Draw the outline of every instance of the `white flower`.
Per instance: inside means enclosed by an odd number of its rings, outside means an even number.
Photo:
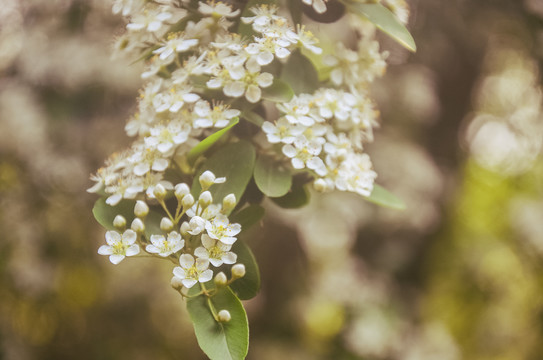
[[[234,264],[237,260],[237,255],[229,250],[231,249],[231,245],[227,245],[217,240],[212,239],[212,238],[205,234],[203,234],[201,239],[203,247],[199,247],[195,249],[194,254],[199,258],[205,259],[210,261],[213,266],[218,267],[223,264]]]
[[[194,128],[206,128],[211,127],[222,128],[228,125],[233,118],[240,115],[240,111],[235,109],[229,109],[228,105],[219,104],[215,104],[211,110],[209,102],[201,100],[197,102],[194,108],[195,118],[193,124]]]
[[[168,234],[167,239],[162,235],[151,235],[150,240],[152,244],[146,246],[146,251],[150,253],[154,253],[158,254],[163,257],[166,257],[181,250],[184,246],[185,241],[184,241],[179,233],[173,231]]]
[[[233,11],[229,5],[219,2],[213,1],[210,3],[199,2],[198,10],[201,14],[209,16],[220,17],[230,18],[238,16],[240,13],[240,9]]]
[[[318,55],[322,54],[323,49],[314,44],[318,44],[318,39],[309,31],[305,30],[304,26],[298,23],[297,28],[298,42],[304,47],[314,53]]]
[[[194,216],[190,219],[189,224],[190,230],[187,232],[192,235],[197,235],[201,233],[205,230],[206,220],[199,216]]]
[[[146,137],[144,139],[145,144],[150,148],[156,148],[160,153],[167,154],[178,145],[186,142],[192,129],[189,124],[183,124],[173,121],[166,126],[162,125],[155,126],[149,130],[150,134]]]
[[[209,265],[209,261],[205,259],[201,258],[197,258],[195,262],[193,255],[188,254],[182,254],[179,259],[180,267],[175,267],[173,270],[174,277],[180,279],[182,284],[187,288],[190,288],[196,284],[197,282],[204,283],[212,279],[213,275],[213,271],[208,269]]]
[[[234,236],[241,232],[241,225],[235,223],[230,225],[228,217],[221,214],[218,215],[210,221],[206,221],[205,226],[208,235],[212,238],[218,240],[223,243],[227,245],[231,245],[237,240]]]
[[[167,41],[163,45],[163,46],[153,51],[153,54],[157,54],[160,60],[162,60],[165,64],[169,64],[173,62],[177,53],[184,52],[197,45],[198,43],[198,39],[186,39],[178,33],[176,34],[170,34]]]
[[[300,135],[304,132],[305,129],[306,128],[298,124],[293,124],[288,121],[285,117],[282,117],[277,120],[275,124],[268,121],[265,121],[262,126],[262,129],[266,135],[269,142],[273,144],[281,142],[285,144],[291,144],[295,141],[296,137]]]
[[[185,103],[193,103],[199,100],[200,96],[192,92],[192,88],[185,86],[174,86],[167,91],[157,94],[153,99],[153,105],[157,112],[163,112],[167,110],[173,113],[177,113],[181,109]]]
[[[142,176],[152,170],[158,172],[162,172],[166,170],[169,165],[169,159],[170,153],[163,153],[152,147],[145,146],[144,144],[135,144],[133,147],[134,153],[129,159],[130,163],[134,166],[133,173],[138,176]]]
[[[130,23],[125,27],[129,30],[134,31],[145,30],[149,32],[156,32],[160,30],[163,26],[165,21],[171,19],[173,15],[169,11],[164,11],[160,8],[149,8],[144,11],[138,13],[133,16]]]
[[[114,264],[118,264],[127,256],[133,256],[138,254],[140,250],[139,246],[135,243],[137,239],[137,234],[131,229],[125,231],[122,235],[116,231],[106,231],[105,238],[108,245],[102,245],[98,250],[99,255],[109,255],[109,260]]]
[[[292,159],[291,160],[292,166],[296,169],[302,169],[307,166],[308,168],[316,171],[320,176],[326,174],[326,168],[323,161],[317,156],[321,153],[322,145],[316,140],[309,141],[302,135],[295,140],[294,145],[287,144],[283,146],[282,150],[283,154]]]

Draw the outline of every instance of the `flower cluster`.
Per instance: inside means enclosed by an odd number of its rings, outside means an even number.
[[[206,170],[199,178],[202,189],[197,200],[191,195],[188,184],[182,183],[175,185],[173,192],[177,200],[176,212],[170,211],[164,200],[169,192],[160,184],[154,189],[154,198],[161,206],[166,215],[160,221],[160,231],[149,230],[145,225],[146,219],[151,211],[148,202],[141,200],[136,201],[134,209],[134,218],[129,229],[126,229],[126,217],[118,214],[113,223],[118,231],[113,230],[106,232],[106,244],[100,247],[97,253],[108,256],[113,265],[120,263],[125,257],[139,255],[141,246],[146,253],[178,262],[180,266],[173,268],[174,282],[180,282],[185,288],[190,288],[198,282],[204,283],[212,279],[213,275],[210,265],[217,268],[225,264],[231,265],[236,263],[238,257],[231,249],[242,227],[235,223],[230,223],[227,214],[237,205],[234,194],[227,195],[221,204],[213,204],[213,198],[208,188],[214,184],[224,182],[226,178],[216,178],[212,172]]]
[[[284,114],[273,123],[268,121],[264,122],[262,128],[271,144],[282,144],[281,151],[288,158],[295,169],[307,168],[313,171],[317,179],[315,183],[316,188],[322,191],[336,189],[356,192],[367,197],[371,192],[376,174],[373,170],[369,156],[363,153],[363,141],[373,139],[372,130],[376,123],[376,112],[371,101],[364,95],[323,87],[313,94],[301,94],[288,103],[276,106]]]
[[[153,190],[159,184],[169,191],[174,185],[164,177],[164,173],[171,165],[174,158],[183,156],[201,140],[219,128],[223,128],[240,115],[240,111],[230,106],[233,101],[227,98],[243,98],[250,103],[256,103],[262,99],[262,90],[272,85],[275,76],[262,70],[262,66],[268,65],[275,59],[285,60],[295,47],[304,47],[315,53],[321,53],[312,34],[301,27],[294,29],[284,17],[277,15],[277,7],[264,5],[250,9],[255,16],[242,18],[243,22],[249,24],[260,35],[247,39],[229,31],[231,19],[239,15],[239,11],[221,2],[199,2],[196,10],[200,17],[198,21],[188,20],[184,31],[176,31],[176,22],[185,21],[189,9],[183,9],[184,3],[117,0],[113,10],[124,14],[129,20],[127,26],[129,43],[138,45],[123,48],[127,50],[135,48],[147,49],[151,39],[161,39],[149,52],[150,56],[142,76],[147,82],[141,92],[137,112],[127,123],[125,129],[128,136],[138,136],[129,149],[111,156],[106,163],[92,178],[97,183],[88,191],[93,192],[103,191],[108,195],[107,203],[114,206],[123,199],[133,199],[143,194],[153,199]],[[209,92],[220,88],[226,97],[223,101],[207,100]]]

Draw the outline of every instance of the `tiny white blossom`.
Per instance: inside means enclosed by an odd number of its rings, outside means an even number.
[[[137,239],[137,234],[131,229],[125,231],[122,235],[116,231],[106,231],[105,238],[108,245],[102,245],[98,250],[99,255],[109,255],[109,260],[114,264],[118,264],[127,256],[133,256],[138,254],[140,250],[139,246],[135,243]]]
[[[180,279],[182,283],[186,288],[190,288],[196,284],[197,282],[204,283],[212,279],[213,275],[213,271],[208,269],[209,265],[209,261],[205,259],[199,258],[195,260],[193,256],[189,254],[182,254],[179,259],[180,267],[175,267],[173,270],[174,277]]]
[[[209,236],[205,234],[203,234],[201,239],[203,247],[199,247],[195,249],[194,254],[196,257],[204,259],[209,260],[213,266],[218,267],[223,264],[234,264],[237,260],[237,255],[229,250],[231,249],[231,245],[227,245],[217,240],[213,239]]]
[[[235,236],[240,233],[241,229],[241,225],[236,223],[230,224],[227,216],[220,214],[211,220],[206,221],[205,226],[208,235],[212,238],[218,240],[223,243],[227,245],[231,245],[237,240]]]
[[[151,235],[150,240],[152,244],[146,246],[146,251],[150,253],[154,253],[158,254],[163,257],[166,257],[181,250],[184,246],[185,241],[184,241],[179,233],[172,231],[166,237],[162,235]]]

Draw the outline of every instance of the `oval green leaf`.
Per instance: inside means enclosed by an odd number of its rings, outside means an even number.
[[[230,216],[230,221],[233,223],[239,223],[244,231],[251,227],[257,223],[264,217],[265,211],[263,207],[257,204],[253,204],[246,207],[241,210]]]
[[[281,197],[287,194],[292,185],[292,175],[290,171],[279,164],[269,157],[265,156],[259,156],[256,161],[254,171],[254,177],[256,185],[263,193],[269,197]]]
[[[240,299],[245,300],[251,299],[257,295],[260,289],[260,284],[261,284],[259,268],[255,258],[249,246],[244,242],[238,239],[234,244],[231,250],[237,254],[237,263],[244,264],[246,271],[245,277],[235,280],[230,286]]]
[[[374,184],[373,190],[370,196],[365,198],[368,201],[384,207],[400,210],[405,210],[406,206],[404,202],[388,191],[381,186]]]
[[[308,204],[310,199],[310,195],[307,189],[302,185],[296,186],[295,184],[287,194],[281,197],[277,198],[271,198],[271,200],[281,207],[289,209],[298,208],[302,207]]]
[[[95,203],[92,211],[95,218],[100,225],[109,230],[115,230],[113,223],[114,218],[118,215],[124,216],[127,221],[127,223],[129,226],[134,217],[134,208],[136,201],[134,200],[128,200],[124,199],[114,206],[111,206],[105,203],[106,198],[99,198]]]
[[[231,320],[226,323],[220,323],[216,321],[209,307],[207,297],[202,295],[194,298],[187,299],[187,308],[192,321],[199,346],[211,360],[240,360],[245,359],[248,351],[249,337],[248,320],[243,306],[237,296],[227,287],[222,289],[210,299],[217,312],[223,309],[228,310],[231,315]]]
[[[295,94],[307,93],[310,94],[314,93],[319,87],[319,75],[312,62],[298,50],[291,54],[287,62],[283,67],[280,78],[288,83],[291,87]]]
[[[227,195],[233,193],[239,202],[252,176],[256,156],[254,146],[246,141],[241,141],[226,145],[216,152],[208,159],[204,162],[195,175],[192,186],[192,194],[197,199],[201,191],[201,187],[198,178],[206,170],[210,170],[218,177],[226,177],[226,182],[219,184],[214,184],[210,189],[215,203],[221,203],[223,198]]]
[[[236,117],[231,121],[229,125],[222,129],[210,135],[204,139],[193,148],[190,151],[187,156],[188,160],[190,164],[194,164],[195,160],[202,154],[206,151],[224,135],[234,126],[239,123],[239,118]]]
[[[415,52],[416,50],[416,45],[414,39],[407,29],[390,10],[378,3],[362,3],[350,2],[347,6],[351,12],[355,13],[365,18],[374,24],[378,28],[384,32],[410,51]]]
[[[274,78],[272,85],[266,88],[262,89],[262,98],[274,102],[288,102],[294,97],[294,92],[288,83],[278,78]]]

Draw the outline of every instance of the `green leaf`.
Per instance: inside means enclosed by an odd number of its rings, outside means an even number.
[[[413,38],[407,29],[392,12],[382,5],[377,3],[370,4],[358,3],[347,3],[349,10],[362,16],[374,24],[378,28],[390,36],[404,47],[413,52],[416,52],[416,45]]]
[[[291,85],[293,91],[297,94],[304,93],[312,94],[319,88],[319,75],[312,62],[298,50],[291,54],[286,64],[284,66],[280,78]]]
[[[246,207],[241,210],[230,216],[230,221],[233,223],[239,223],[242,227],[243,232],[257,223],[264,217],[265,211],[263,207],[257,204],[253,204]]]
[[[241,115],[242,118],[260,127],[261,127],[265,120],[263,117],[256,113],[252,111],[243,111]]]
[[[251,17],[256,16],[250,10],[252,7],[263,4],[272,5],[276,5],[278,0],[249,0],[246,5],[242,13],[242,17]],[[237,32],[242,36],[251,37],[256,34],[260,34],[253,30],[252,24],[246,24],[242,21],[240,21]]]
[[[276,162],[271,158],[266,156],[259,156],[256,161],[254,171],[254,177],[256,185],[263,193],[269,197],[281,197],[287,194],[292,185],[292,173],[280,164]]]
[[[115,230],[113,223],[114,218],[118,215],[124,216],[127,221],[127,223],[129,226],[134,217],[134,208],[136,201],[134,200],[128,200],[124,199],[114,206],[111,206],[105,203],[106,198],[101,198],[96,201],[92,211],[95,218],[101,226],[109,230]]]
[[[237,263],[241,263],[245,266],[246,272],[245,276],[234,281],[231,285],[232,290],[237,294],[240,299],[245,300],[251,299],[257,295],[260,289],[260,282],[261,284],[259,268],[255,258],[250,248],[246,243],[238,239],[234,244],[231,250],[237,254]]]
[[[229,311],[231,316],[231,321],[224,323],[220,323],[216,321],[209,307],[208,298],[203,295],[193,298],[187,299],[187,308],[192,321],[199,346],[211,360],[240,360],[245,359],[248,351],[249,337],[248,320],[244,308],[237,296],[227,287],[222,289],[210,299],[217,313],[224,309]]]
[[[192,187],[192,194],[197,199],[201,191],[201,187],[199,181],[199,176],[206,170],[210,170],[218,177],[226,177],[226,182],[221,184],[214,184],[210,189],[215,203],[220,203],[226,195],[233,193],[239,202],[252,176],[256,156],[254,147],[248,141],[241,141],[226,145],[217,151],[208,159],[203,164],[195,175]]]
[[[406,206],[404,202],[388,191],[382,187],[376,184],[374,184],[373,190],[370,196],[365,198],[368,201],[374,203],[378,205],[394,209],[401,210],[405,210]]]
[[[235,117],[228,126],[210,135],[204,139],[193,148],[189,152],[187,157],[190,164],[194,164],[195,160],[203,153],[206,151],[225,134],[234,126],[239,123],[239,118]]]
[[[289,209],[294,208],[299,208],[304,206],[309,203],[310,196],[309,192],[304,186],[300,185],[301,186],[293,186],[290,192],[288,192],[285,196],[277,198],[271,198],[271,200],[281,207]]]
[[[278,78],[274,78],[272,85],[262,90],[262,98],[274,102],[289,102],[292,98],[294,96],[294,92],[288,83]]]

